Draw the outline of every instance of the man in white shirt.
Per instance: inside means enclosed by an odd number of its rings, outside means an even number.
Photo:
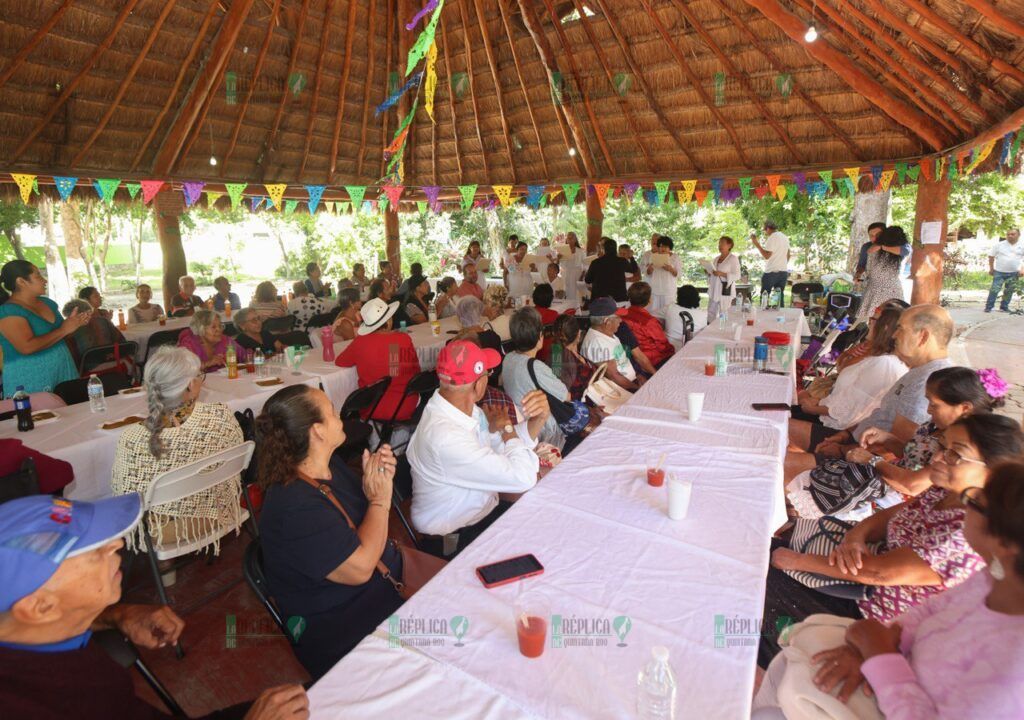
[[[533,287],[533,281],[531,269],[524,261],[527,255],[528,247],[526,243],[519,241],[514,254],[510,255],[508,263],[508,279],[507,286],[510,296],[514,298],[525,296],[531,294]]]
[[[550,413],[546,396],[539,390],[525,394],[521,403],[526,420],[514,426],[504,408],[489,405],[482,409],[476,405],[485,395],[489,371],[501,365],[502,358],[495,350],[481,348],[471,341],[455,341],[446,346],[438,356],[437,371],[440,382],[439,390],[428,402],[407,450],[413,478],[412,523],[424,535],[423,544],[427,551],[449,558],[463,549],[509,507],[509,503],[499,500],[499,493],[519,494],[532,488],[537,482],[540,461],[533,449]]]
[[[564,278],[560,277],[560,268],[557,262],[551,262],[546,266],[547,283],[550,284],[557,299],[563,299],[566,297],[565,286],[565,282]]]
[[[1006,239],[997,242],[989,252],[989,274],[994,278],[986,301],[985,312],[988,313],[992,311],[1000,291],[1003,293],[1000,308],[1000,312],[1009,312],[1009,305],[1015,291],[1018,277],[1024,276],[1022,265],[1024,258],[1024,245],[1019,243],[1020,231],[1017,227],[1008,231]]]
[[[766,238],[762,244],[755,234],[751,234],[751,242],[765,260],[765,267],[762,276],[762,283],[761,290],[762,298],[769,297],[771,292],[777,288],[784,295],[788,279],[789,238],[778,230],[776,224],[771,220],[764,222],[764,231]]]
[[[603,297],[593,300],[589,306],[591,327],[580,346],[580,354],[594,365],[606,365],[606,376],[622,388],[633,391],[639,388],[636,371],[629,359],[628,352],[615,334],[623,320],[616,314],[617,306],[613,298]]]
[[[643,267],[647,280],[651,287],[651,301],[648,309],[652,314],[663,316],[665,308],[674,303],[677,289],[677,282],[681,269],[679,257],[673,253],[673,242],[668,236],[659,236],[653,252],[648,258],[647,264]],[[655,262],[661,263],[655,266]]]

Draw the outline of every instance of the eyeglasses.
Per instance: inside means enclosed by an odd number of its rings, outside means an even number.
[[[201,384],[205,381],[207,374],[204,370],[195,376],[196,377],[194,378],[199,380]]]
[[[987,507],[980,499],[984,494],[983,488],[977,487],[968,487],[961,492],[960,496],[960,500],[963,505],[972,509],[984,516],[987,516]]]
[[[956,466],[963,462],[985,466],[985,461],[981,460],[963,457],[959,452],[951,448],[940,445],[940,450],[939,454],[944,462],[950,466]]]

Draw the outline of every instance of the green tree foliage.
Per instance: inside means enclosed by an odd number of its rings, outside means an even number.
[[[38,210],[34,207],[25,205],[19,200],[0,200],[0,229],[8,241],[7,245],[0,250],[0,259],[4,262],[14,258],[26,259],[21,241],[20,230],[23,226],[37,226],[39,222]]]

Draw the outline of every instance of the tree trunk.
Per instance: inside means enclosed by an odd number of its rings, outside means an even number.
[[[5,229],[4,233],[12,247],[18,260],[25,260],[24,253],[20,238],[16,230],[12,229]]]
[[[915,215],[915,225],[913,237],[912,274],[913,279],[912,304],[939,304],[943,279],[943,257],[948,227],[948,210],[951,181],[947,179],[935,181],[924,181],[918,182]],[[925,245],[921,242],[922,224],[930,222],[940,223],[938,242]]]
[[[110,239],[113,231],[112,224],[112,213],[108,210],[106,216],[106,226],[104,232],[102,247],[98,252],[94,252],[94,257],[97,259],[99,286],[100,291],[104,293],[107,291],[107,272],[106,261],[108,253]]]
[[[59,252],[56,237],[54,221],[54,207],[53,200],[45,195],[41,195],[38,202],[38,206],[44,237],[45,260],[48,284],[47,295],[61,305],[71,298],[70,287],[66,268]]]
[[[586,198],[587,224],[586,250],[588,255],[596,253],[603,234],[603,221],[604,215],[598,198],[596,192],[588,192]]]
[[[851,275],[855,272],[859,257],[860,248],[868,239],[867,229],[870,224],[877,222],[887,223],[890,195],[890,190],[885,191],[858,193],[854,196],[854,208],[851,219],[851,229],[850,244],[847,262],[847,270]]]
[[[79,201],[73,200],[66,202],[62,202],[60,206],[60,214],[65,243],[69,281],[72,286],[78,282],[75,278],[75,274],[86,277],[86,282],[92,283],[93,279],[91,268],[85,258],[83,247],[84,243]]]
[[[181,193],[159,193],[154,201],[154,211],[153,215],[156,226],[157,237],[161,246],[163,262],[163,276],[162,280],[163,308],[169,312],[171,298],[178,292],[179,278],[187,273],[187,262],[181,240],[179,218],[183,211],[183,199]]]

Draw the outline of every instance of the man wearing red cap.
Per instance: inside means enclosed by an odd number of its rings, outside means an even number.
[[[534,447],[550,413],[546,396],[540,391],[527,392],[521,403],[526,420],[514,426],[505,409],[489,406],[482,409],[475,404],[484,397],[489,371],[501,365],[501,356],[494,350],[481,348],[470,341],[455,341],[446,346],[438,357],[437,368],[440,388],[427,404],[407,450],[414,483],[412,521],[417,530],[425,535],[424,546],[429,552],[450,557],[463,549],[508,508],[509,504],[499,500],[499,493],[522,493],[536,485],[539,463]]]

